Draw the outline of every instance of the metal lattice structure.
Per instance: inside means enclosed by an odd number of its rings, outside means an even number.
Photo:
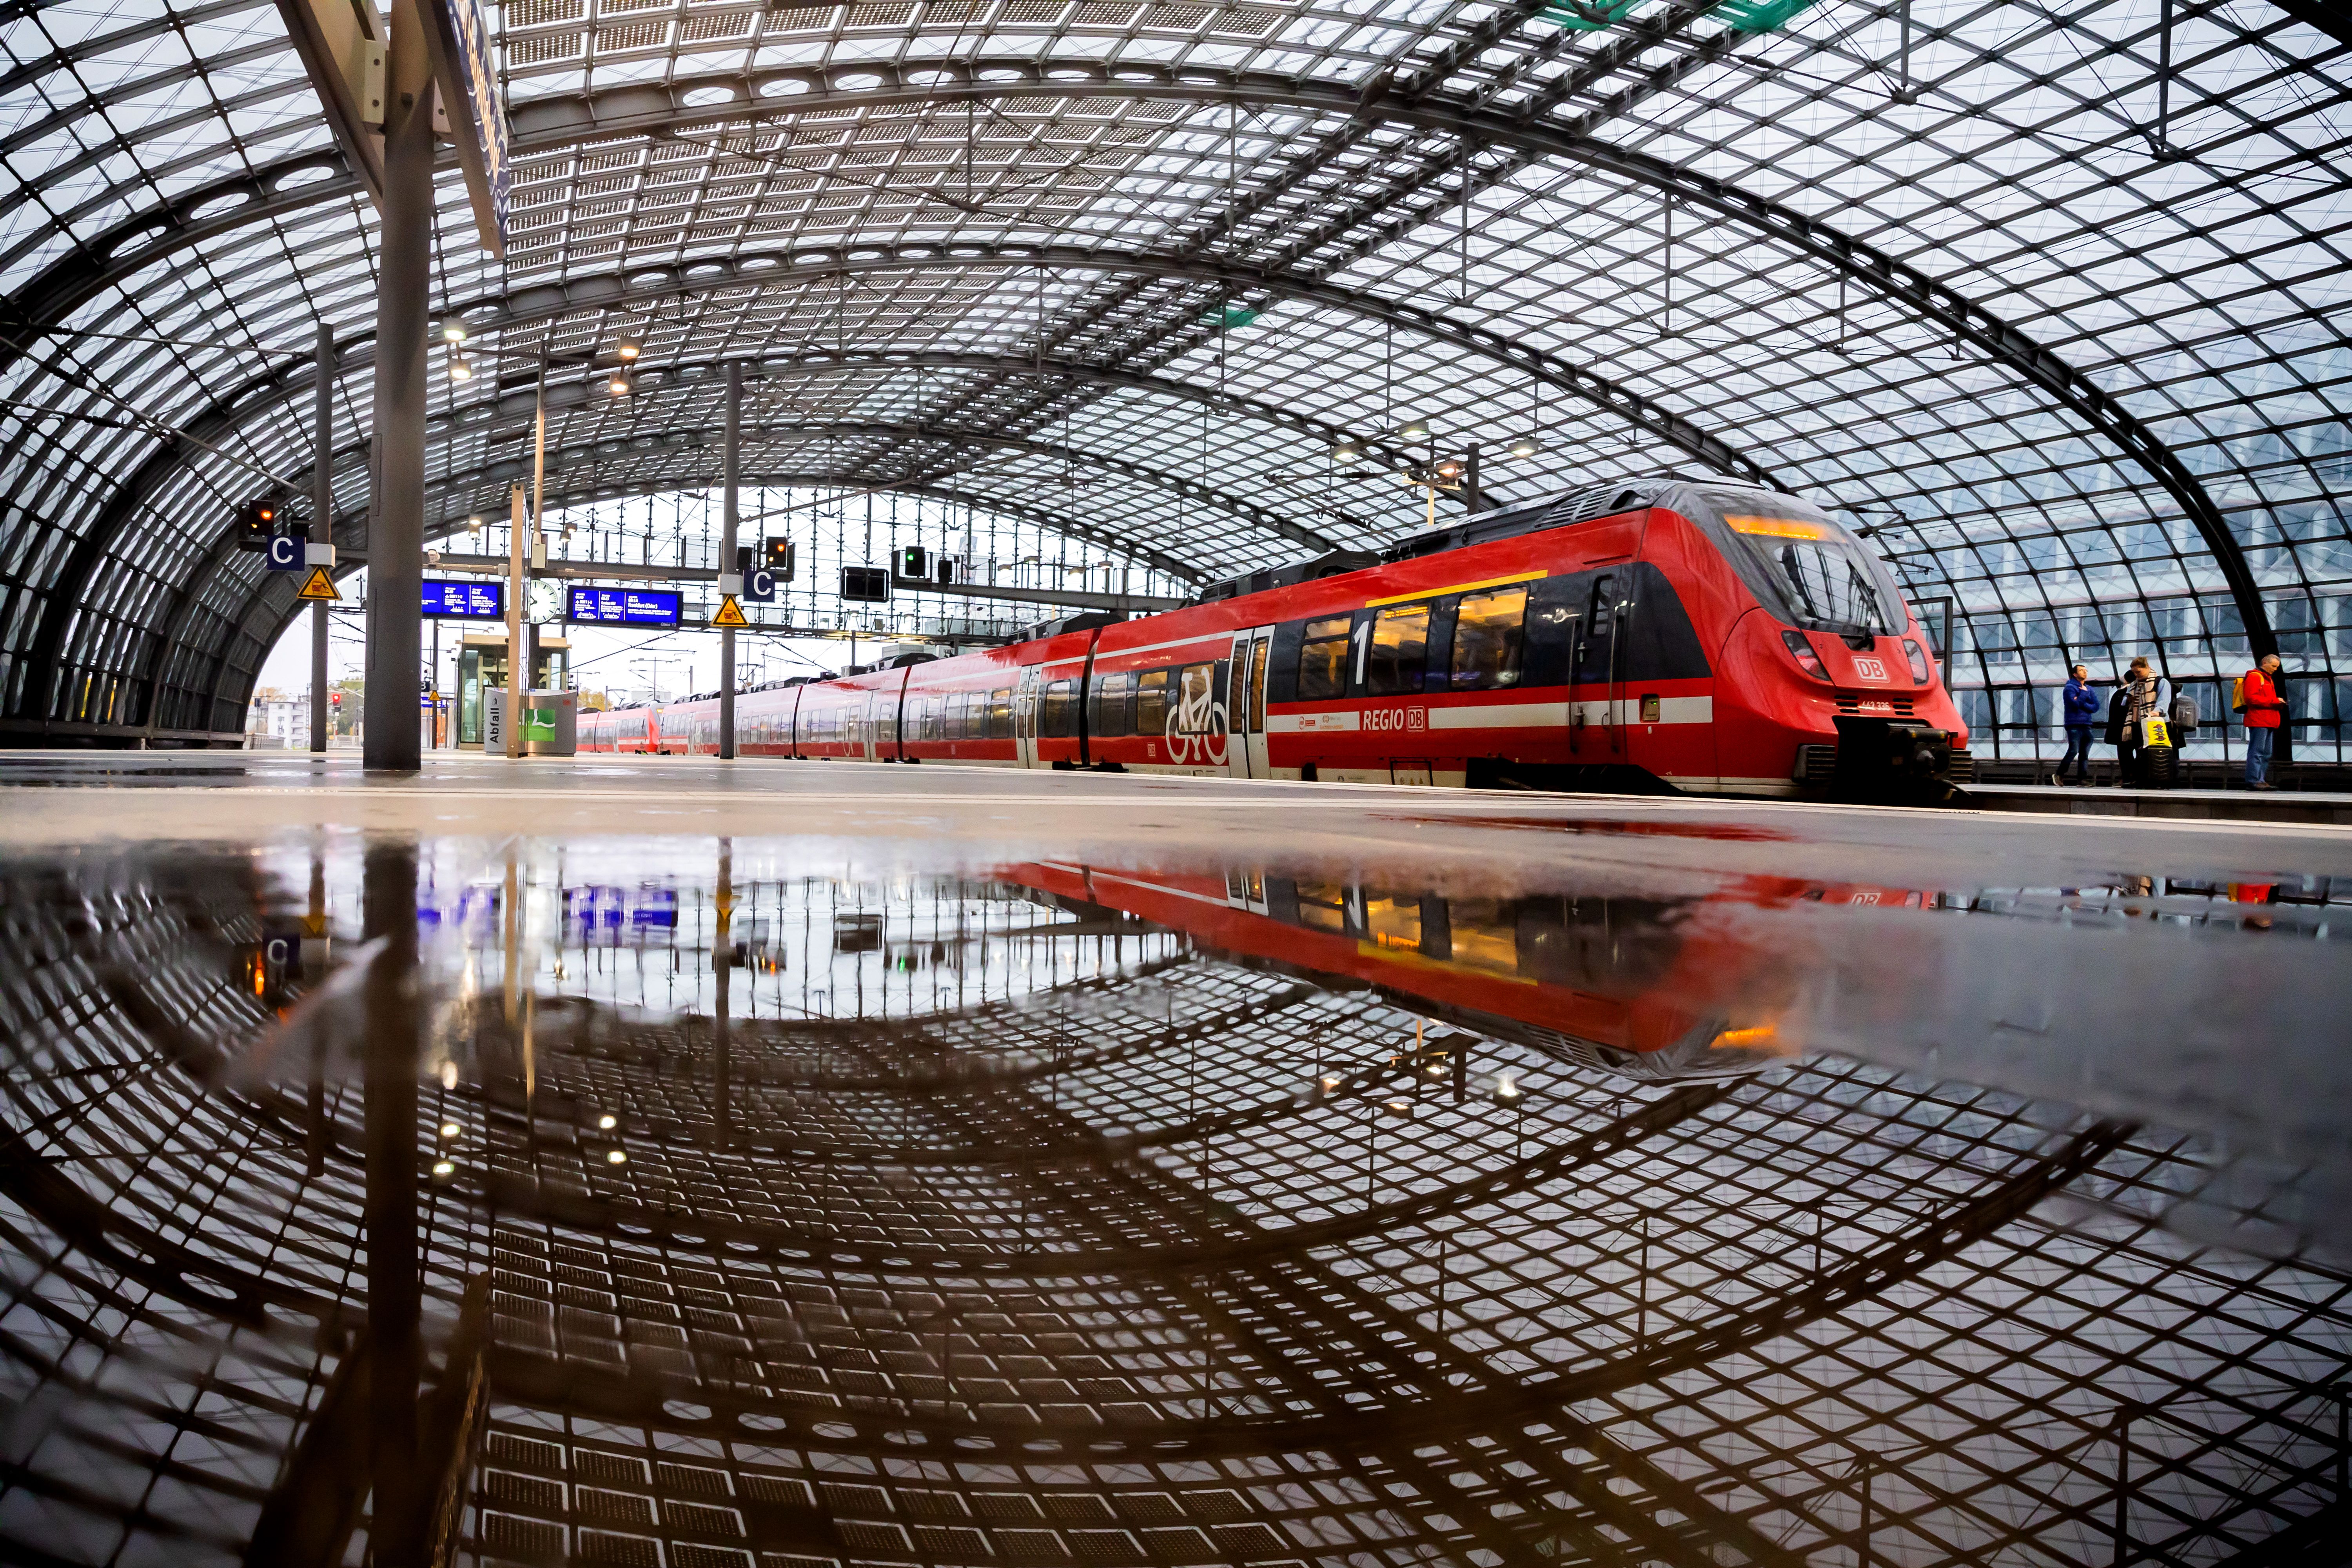
[[[1402,1008],[1220,960],[1174,935],[952,879],[734,883],[748,963],[727,1044],[713,1037],[715,900],[681,893],[671,926],[603,919],[551,858],[525,853],[507,893],[561,920],[521,944],[489,889],[423,895],[447,939],[426,951],[432,1053],[455,1066],[418,1100],[413,1147],[446,1159],[419,1203],[427,1338],[446,1342],[471,1280],[487,1292],[488,1410],[462,1530],[467,1561],[795,1568],[858,1563],[2184,1563],[2294,1556],[2340,1531],[2352,1280],[2321,1259],[2269,1260],[2195,1234],[2259,1220],[2221,1152],[2189,1140],[1832,1059],[1709,1082],[1638,1082],[1498,1040],[1455,1038],[1483,1081],[1506,1072],[1526,1091],[1508,1104],[1423,1082]],[[331,1449],[364,1296],[360,1086],[299,1063],[235,955],[301,894],[299,866],[227,855],[19,866],[10,877],[0,1358],[13,1441],[0,1462],[0,1551],[22,1563],[244,1562],[289,1494],[335,1495]],[[2033,918],[1998,897],[1925,919]],[[539,996],[532,1056],[502,986]]]
[[[2217,721],[2245,652],[2274,643],[2288,656],[2298,757],[2336,760],[2352,610],[2345,378],[2347,38],[2340,12],[2310,0],[2035,0],[1170,3],[1166,0],[517,0],[497,11],[515,142],[515,234],[503,265],[478,254],[454,163],[443,169],[433,299],[473,330],[474,380],[436,383],[428,437],[428,538],[503,508],[542,362],[643,338],[637,395],[612,400],[583,365],[558,368],[551,444],[568,500],[698,492],[715,481],[720,362],[756,362],[747,476],[817,493],[877,490],[922,530],[1008,519],[1101,566],[1174,585],[1400,535],[1418,510],[1378,463],[1334,468],[1338,436],[1383,452],[1407,415],[1431,419],[1444,441],[1536,434],[1539,455],[1486,466],[1493,497],[1667,468],[1759,477],[1839,507],[1879,542],[1917,598],[1955,603],[1949,672],[1988,757],[2031,744],[2065,665],[2155,654]],[[336,538],[364,546],[373,220],[270,5],[148,0],[99,13],[27,3],[7,13],[0,96],[0,691],[9,736],[168,741],[231,730],[292,601],[228,540],[234,505],[260,487],[306,494],[312,323],[336,340]]]

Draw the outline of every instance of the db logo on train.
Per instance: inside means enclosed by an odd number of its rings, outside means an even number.
[[[1226,742],[1229,731],[1228,705],[1213,700],[1213,689],[1204,680],[1196,686],[1189,682],[1170,711],[1164,732],[1171,762],[1180,764],[1223,763],[1226,759]]]
[[[1881,659],[1874,658],[1855,657],[1853,661],[1857,677],[1864,680],[1885,684],[1889,679],[1885,667]]]

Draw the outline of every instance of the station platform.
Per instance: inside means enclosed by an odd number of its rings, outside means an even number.
[[[2352,793],[2290,791],[2261,792],[2243,789],[2179,788],[2165,790],[2116,787],[1981,783],[1968,786],[1962,806],[1981,811],[2059,814],[2079,816],[2134,817],[2177,820],[2258,822],[2320,826],[2352,826]]]

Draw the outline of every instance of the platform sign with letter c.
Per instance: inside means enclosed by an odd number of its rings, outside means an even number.
[[[302,539],[290,533],[271,536],[266,546],[266,566],[270,571],[299,571],[306,564]]]
[[[776,574],[771,568],[756,567],[743,574],[743,589],[740,598],[745,603],[772,604],[774,600]]]

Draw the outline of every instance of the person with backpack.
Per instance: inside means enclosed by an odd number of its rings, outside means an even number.
[[[2233,710],[2243,713],[2246,731],[2245,782],[2250,788],[2267,791],[2277,788],[2267,777],[2285,706],[2274,681],[2282,662],[2275,654],[2262,656],[2255,667],[2238,680],[2232,704]]]
[[[2095,728],[2101,704],[2090,684],[2088,667],[2076,663],[2062,692],[2063,722],[2068,750],[2054,778],[2059,784],[2065,784],[2070,769],[2076,773],[2076,782],[2086,786],[2090,781],[2090,754]]]

